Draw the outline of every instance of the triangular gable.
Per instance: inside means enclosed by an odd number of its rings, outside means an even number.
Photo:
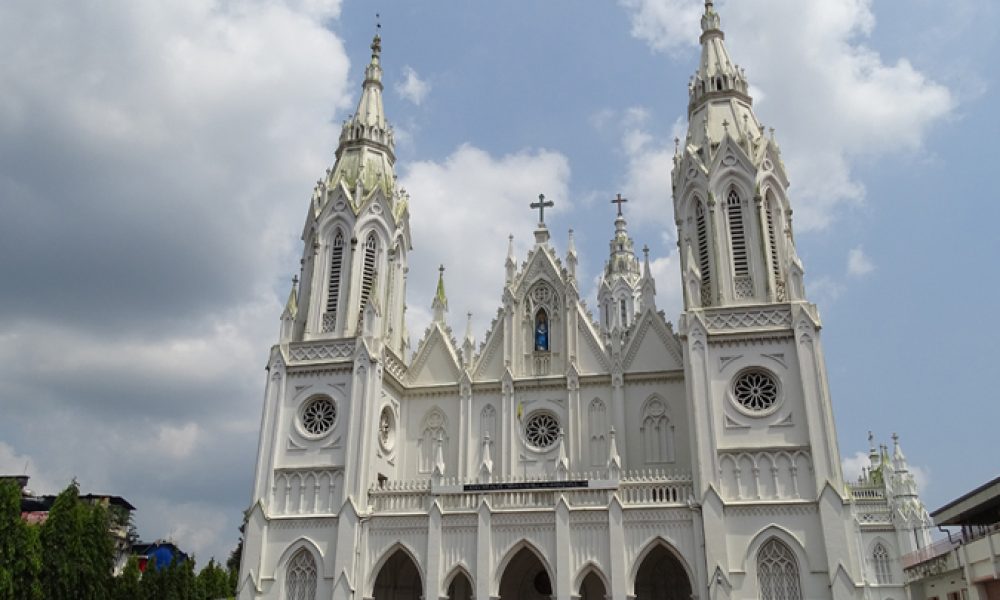
[[[661,317],[650,309],[642,312],[635,326],[634,333],[630,338],[624,353],[625,357],[623,363],[624,371],[641,372],[683,369],[683,360],[680,346],[675,337]]]
[[[408,371],[410,383],[418,384],[452,383],[457,381],[461,371],[456,352],[449,337],[438,323],[431,325],[429,333],[419,346],[413,361]]]
[[[546,279],[562,292],[564,279],[561,266],[556,263],[556,259],[549,254],[543,247],[537,246],[532,253],[519,279],[514,287],[514,295],[519,298],[523,296],[534,282],[540,279]]]
[[[733,169],[737,169],[745,173],[754,173],[758,170],[745,151],[732,137],[728,136],[724,136],[712,160],[709,171],[714,174],[719,174],[724,170]]]
[[[578,324],[577,357],[579,368],[582,373],[608,373],[611,368],[607,355],[599,339],[597,331],[593,327],[589,317],[583,308],[578,302],[577,307],[578,316],[577,320]]]
[[[502,319],[502,314],[498,318],[492,331],[487,334],[487,340],[478,358],[477,363],[473,371],[475,380],[496,380],[500,378],[503,372],[503,345],[504,341]]]

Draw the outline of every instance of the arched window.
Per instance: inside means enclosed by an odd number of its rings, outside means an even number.
[[[890,558],[887,548],[880,542],[875,544],[872,554],[872,562],[875,575],[875,579],[878,584],[887,584],[892,583],[892,574],[890,562]]]
[[[732,260],[736,298],[750,298],[753,293],[749,270],[749,261],[746,236],[746,230],[743,216],[742,203],[738,193],[734,189],[729,192],[727,199],[727,210],[732,256]]]
[[[360,305],[359,309],[362,316],[365,308],[369,300],[376,276],[375,265],[378,242],[376,234],[372,231],[368,236],[366,240],[363,261],[363,269],[361,287]]]
[[[711,273],[710,250],[708,240],[709,236],[706,216],[703,203],[697,200],[696,215],[696,228],[698,248],[698,266],[701,273],[701,306],[711,306]]]
[[[588,414],[589,433],[590,439],[591,462],[592,466],[602,466],[607,463],[608,457],[607,437],[608,433],[607,420],[607,412],[605,403],[599,398],[594,398],[590,404]]]
[[[619,304],[621,324],[623,328],[628,327],[629,323],[627,308],[627,303],[625,299],[620,299]]]
[[[539,309],[536,314],[535,319],[534,333],[535,343],[535,351],[544,352],[548,352],[550,348],[549,343],[549,320],[547,312],[543,309]]]
[[[423,473],[429,473],[433,470],[435,459],[435,452],[437,441],[441,439],[443,454],[447,454],[446,419],[442,411],[436,407],[428,412],[423,421],[419,442],[419,471]]]
[[[663,400],[655,396],[647,401],[643,408],[641,430],[646,463],[661,463],[674,461],[674,428],[670,421],[666,405]]]
[[[772,538],[762,546],[758,552],[757,564],[758,578],[760,592],[759,596],[760,600],[802,600],[799,572],[795,558],[790,549],[782,542],[776,538]]]
[[[289,562],[286,571],[286,597],[290,600],[315,600],[317,583],[317,572],[315,560],[310,552],[303,548],[298,551]]]
[[[344,247],[344,240],[342,232],[338,230],[335,235],[331,249],[327,295],[326,312],[323,318],[323,331],[333,331],[336,326],[336,317],[339,300]]]

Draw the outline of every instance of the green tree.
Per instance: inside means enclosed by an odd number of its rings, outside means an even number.
[[[19,488],[13,481],[0,481],[0,600],[41,600],[42,593],[38,578],[41,568],[41,552],[38,535],[38,528],[24,522],[21,517]]]
[[[197,586],[198,590],[197,597],[200,600],[216,600],[222,598],[228,598],[234,596],[234,591],[230,589],[228,572],[215,562],[213,558],[202,568],[197,577]]]
[[[120,575],[114,579],[111,589],[110,597],[114,600],[140,600],[146,597],[142,593],[142,589],[140,580],[141,576],[138,566],[138,562],[135,557],[131,557]]]
[[[56,499],[40,532],[41,548],[47,564],[39,579],[46,600],[103,600],[109,596],[113,562],[113,548],[108,529],[109,522],[106,510],[100,505],[90,505],[80,501],[78,485],[74,480]]]

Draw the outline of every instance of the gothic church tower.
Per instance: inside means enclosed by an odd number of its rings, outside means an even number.
[[[795,251],[787,189],[789,184],[775,140],[767,135],[754,114],[746,74],[729,58],[718,13],[708,0],[701,21],[701,61],[689,84],[689,130],[674,156],[673,194],[682,270],[685,309],[678,328],[685,345],[685,370],[696,440],[695,480],[704,515],[706,564],[713,598],[747,598],[767,584],[765,574],[773,565],[765,560],[743,561],[739,556],[770,555],[774,564],[797,564],[805,598],[855,598],[862,582],[858,546],[851,531],[851,511],[842,474],[819,332],[821,325],[816,307],[805,299],[801,266]],[[732,535],[737,530],[760,532],[753,536]]]

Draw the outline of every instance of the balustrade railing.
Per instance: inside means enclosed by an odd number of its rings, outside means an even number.
[[[439,481],[385,481],[369,489],[369,504],[374,512],[418,513],[427,511],[436,498],[444,511],[467,511],[477,509],[483,499],[487,499],[493,509],[553,509],[562,496],[571,507],[607,507],[616,494],[624,506],[686,505],[692,500],[693,488],[690,473],[658,471],[636,471],[612,478],[601,472],[568,474],[560,479],[545,477],[512,477],[484,483],[475,480],[443,479]]]

